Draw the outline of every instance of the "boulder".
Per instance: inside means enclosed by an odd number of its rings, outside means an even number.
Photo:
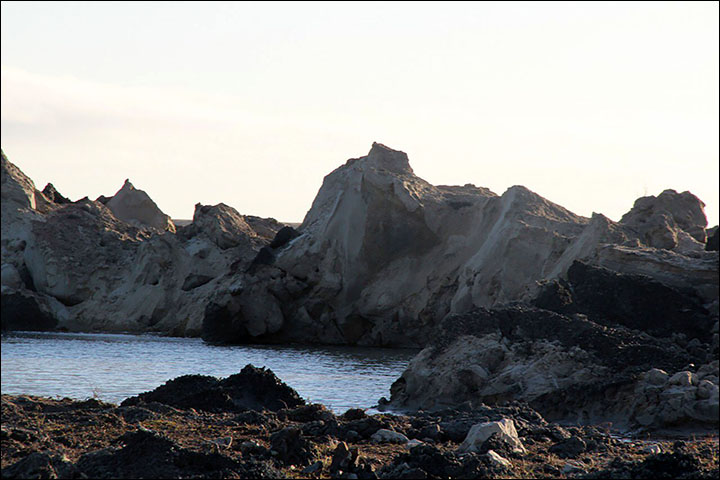
[[[259,240],[258,235],[235,209],[222,203],[213,206],[197,203],[195,207],[193,221],[184,231],[186,236],[191,237],[201,232],[220,248],[224,250]]]
[[[654,248],[673,249],[678,245],[678,234],[680,230],[686,232],[695,240],[701,244],[705,244],[707,220],[704,211],[705,204],[689,191],[679,193],[669,188],[656,197],[652,196],[641,197],[635,201],[633,208],[622,217],[619,222],[637,231],[644,243]]]
[[[475,452],[480,451],[482,444],[494,434],[511,445],[517,453],[526,453],[525,448],[519,438],[513,420],[505,418],[499,421],[479,423],[473,426],[468,433],[467,436],[457,450],[462,453]]]
[[[136,226],[140,228],[150,228],[162,231],[166,231],[175,232],[175,227],[172,221],[168,215],[164,214],[146,192],[135,188],[127,178],[123,186],[106,204],[106,205],[118,219]]]

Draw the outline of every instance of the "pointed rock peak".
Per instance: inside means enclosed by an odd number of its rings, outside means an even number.
[[[127,178],[122,188],[112,197],[104,203],[113,213],[118,219],[135,225],[141,227],[151,227],[163,231],[165,230],[175,232],[175,227],[169,216],[163,213],[156,204],[145,191],[136,189]]]
[[[405,152],[394,150],[380,143],[374,142],[370,151],[367,157],[367,163],[371,166],[379,169],[383,169],[398,173],[414,173],[409,164],[408,156]]]
[[[60,194],[57,190],[52,183],[48,183],[42,191],[43,194],[51,201],[57,204],[63,204],[72,203],[72,201]]]

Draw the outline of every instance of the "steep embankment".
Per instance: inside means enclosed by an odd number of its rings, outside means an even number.
[[[673,288],[690,292],[712,311],[717,312],[718,253],[705,251],[705,219],[702,202],[689,192],[679,193],[669,190],[656,197],[642,197],[620,223],[596,213],[589,219],[576,215],[519,185],[500,195],[469,184],[462,187],[433,186],[414,175],[405,154],[375,143],[367,156],[351,160],[328,175],[299,230],[261,253],[252,272],[242,277],[243,292],[217,292],[207,312],[204,327],[205,338],[217,341],[297,341],[344,344],[421,346],[434,336],[437,325],[446,315],[465,313],[479,307],[493,307],[515,302],[531,302],[549,281],[565,278],[571,265],[577,260],[629,274],[643,274]],[[254,308],[253,297],[264,298],[275,326],[271,335],[259,334],[243,316]]]
[[[274,220],[243,216],[227,205],[205,206],[197,204],[192,224],[177,229],[144,191],[136,189],[128,180],[113,198],[102,197],[95,201],[86,198],[69,203],[50,185],[45,189],[53,199],[36,190],[32,181],[2,155],[2,328],[27,330],[57,328],[76,331],[133,332],[151,331],[176,335],[199,335],[208,297],[220,284],[234,282],[233,274],[247,267],[263,244],[268,242],[282,226]]]

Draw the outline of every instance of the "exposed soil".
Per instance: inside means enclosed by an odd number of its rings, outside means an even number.
[[[273,410],[265,408],[242,410],[236,405],[224,412],[218,403],[209,404],[209,412],[200,406],[178,408],[141,396],[121,407],[91,399],[85,401],[2,395],[2,478],[463,478],[716,478],[718,473],[718,436],[686,439],[654,438],[622,440],[600,426],[566,427],[545,421],[536,411],[521,403],[501,407],[467,406],[433,413],[421,412],[407,416],[383,414],[369,415],[355,408],[338,417],[318,403]],[[458,447],[474,424],[510,417],[528,453],[518,454],[494,435],[484,442],[477,453],[458,454]],[[397,431],[410,439],[410,443],[375,443],[371,436],[381,428]],[[271,371],[254,369],[251,373],[266,390]],[[489,449],[509,461],[508,467],[496,464]],[[251,381],[244,388],[255,388]]]

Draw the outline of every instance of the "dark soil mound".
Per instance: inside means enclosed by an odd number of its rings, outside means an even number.
[[[125,400],[121,405],[129,406],[152,402],[156,402],[183,409],[193,408],[210,412],[240,412],[248,410],[269,410],[273,411],[305,405],[305,401],[299,396],[297,392],[279,379],[271,370],[247,365],[241,372],[221,380],[214,377],[198,375],[189,375],[176,378],[153,390]]]
[[[559,314],[543,309],[519,305],[497,309],[479,308],[468,313],[448,316],[441,325],[434,347],[436,354],[440,353],[457,338],[463,335],[480,336],[498,331],[513,343],[530,342],[537,340],[557,341],[567,348],[578,347],[594,355],[600,363],[612,367],[614,371],[624,371],[629,368],[640,372],[654,367],[676,371],[694,360],[687,352],[668,340],[656,338],[622,327],[608,328],[580,316],[569,316]]]
[[[642,275],[623,274],[604,268],[575,261],[568,271],[568,280],[552,282],[541,292],[534,303],[538,307],[565,314],[581,313],[586,315],[596,323],[609,326],[623,326],[661,336],[683,333],[689,338],[698,338],[702,341],[711,327],[708,313],[696,296],[688,292],[683,292]]]

